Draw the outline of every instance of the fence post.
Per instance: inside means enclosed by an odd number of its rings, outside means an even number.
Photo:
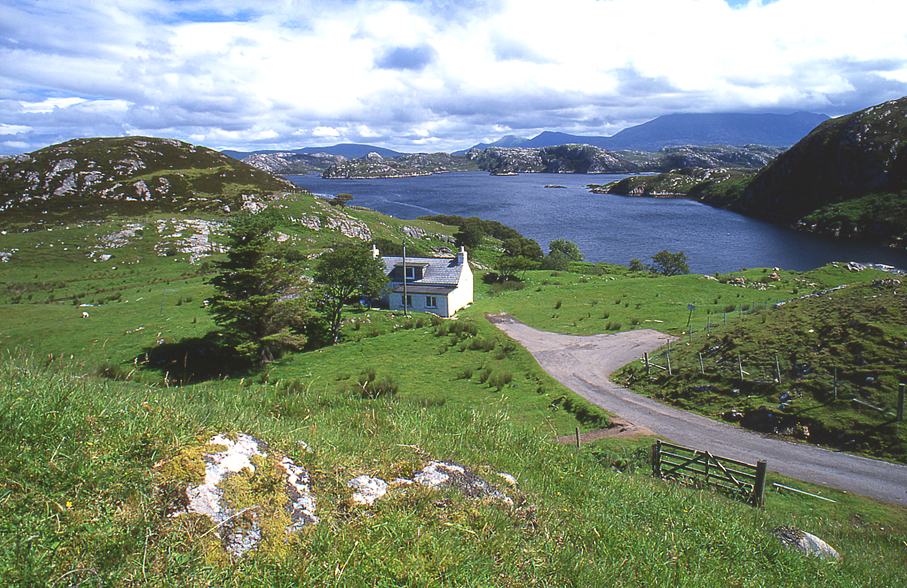
[[[645,353],[644,355],[645,361],[645,365],[646,373],[647,377],[650,373],[650,369],[649,358],[648,353]]]
[[[764,460],[758,460],[756,468],[756,475],[754,485],[754,505],[758,507],[764,506],[764,495],[766,478],[767,462]]]
[[[779,385],[781,384],[781,378],[779,362],[777,353],[775,353],[776,372],[777,378]]]
[[[660,471],[661,447],[661,441],[657,439],[652,448],[653,453],[652,457],[653,477],[661,478]]]
[[[581,447],[581,441],[580,436],[579,427],[575,427],[575,437],[576,447],[579,448]]]
[[[698,357],[699,355],[699,359],[701,374],[704,374],[704,366],[701,352],[699,352]]]
[[[899,387],[899,392],[897,410],[897,416],[896,435],[899,439],[899,426],[901,421],[903,417],[905,400],[905,384],[900,382]]]
[[[833,383],[834,389],[834,399],[837,400],[837,366],[834,366],[834,385]]]
[[[738,364],[739,378],[742,382],[744,379],[742,367],[741,359],[739,355],[738,356]]]

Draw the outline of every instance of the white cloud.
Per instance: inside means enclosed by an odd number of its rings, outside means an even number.
[[[400,150],[455,149],[510,133],[529,137],[545,129],[587,134],[607,134],[670,112],[811,110],[836,115],[907,94],[907,37],[898,18],[902,0],[608,0],[503,0],[492,2],[372,0],[283,0],[276,2],[138,0],[129,4],[8,0],[0,6],[0,126],[25,129],[16,135],[30,149],[73,137],[132,133],[168,135],[235,149],[304,147],[300,141],[375,142]]]

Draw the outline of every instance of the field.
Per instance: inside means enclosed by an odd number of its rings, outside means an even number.
[[[803,274],[759,268],[727,275],[656,277],[618,266],[574,264],[569,272],[528,271],[519,283],[477,284],[476,302],[453,322],[350,306],[341,344],[287,356],[259,371],[242,371],[207,359],[215,325],[204,306],[219,239],[213,234],[202,248],[190,246],[188,218],[161,215],[2,234],[0,313],[0,580],[8,586],[292,586],[300,585],[653,586],[897,586],[906,584],[907,512],[900,508],[790,480],[778,481],[837,501],[771,491],[762,510],[704,490],[652,480],[645,462],[651,440],[602,440],[577,448],[551,443],[551,437],[606,426],[608,417],[550,378],[529,355],[486,321],[485,313],[507,312],[531,326],[577,335],[652,327],[679,337],[674,374],[648,383],[634,364],[620,377],[676,403],[674,391],[696,385],[697,351],[732,338],[746,358],[777,344],[764,342],[777,319],[779,333],[805,336],[789,326],[816,312],[803,301],[772,307],[815,291],[852,283],[862,298],[885,273],[834,266]],[[235,562],[224,556],[211,523],[199,518],[167,516],[175,485],[189,475],[177,466],[216,433],[253,435],[310,472],[320,522]],[[429,459],[448,459],[467,466],[497,485],[514,504],[468,498],[455,490],[397,489],[372,506],[355,505],[348,482],[357,476],[409,477]],[[884,402],[900,368],[879,342],[903,337],[903,321],[895,303],[884,303],[891,315],[870,321],[860,342],[864,359],[890,364],[868,402]],[[825,538],[843,557],[836,563],[788,550],[768,531],[788,524]],[[296,223],[280,229],[306,257],[342,236]],[[347,209],[346,214],[388,240],[400,234],[401,222],[371,212]],[[290,217],[342,218],[313,200],[285,200]],[[684,396],[684,406],[708,413],[725,410],[721,375],[701,404]],[[359,382],[384,381],[388,394],[366,399]],[[832,403],[824,408],[841,419],[858,410],[849,403]],[[251,496],[272,487],[265,476],[251,479]],[[783,383],[798,364],[782,351]],[[451,234],[453,229],[425,222],[428,233]],[[443,242],[429,235],[426,248]],[[511,486],[497,472],[517,478]]]

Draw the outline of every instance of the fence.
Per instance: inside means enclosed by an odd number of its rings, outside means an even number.
[[[764,493],[766,481],[766,461],[761,460],[754,466],[734,460],[715,456],[710,453],[663,442],[659,440],[653,446],[653,476],[661,478],[693,479],[718,488],[733,495],[738,496],[751,505],[759,507],[764,506]]]

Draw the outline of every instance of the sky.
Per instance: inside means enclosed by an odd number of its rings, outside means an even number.
[[[902,0],[298,0],[1,0],[0,5],[0,154],[18,154],[79,137],[148,135],[174,138],[218,149],[247,151],[363,143],[409,152],[455,151],[510,135],[530,138],[545,130],[603,137],[666,114],[689,112],[787,113],[805,111],[837,116],[907,95],[907,37]]]

